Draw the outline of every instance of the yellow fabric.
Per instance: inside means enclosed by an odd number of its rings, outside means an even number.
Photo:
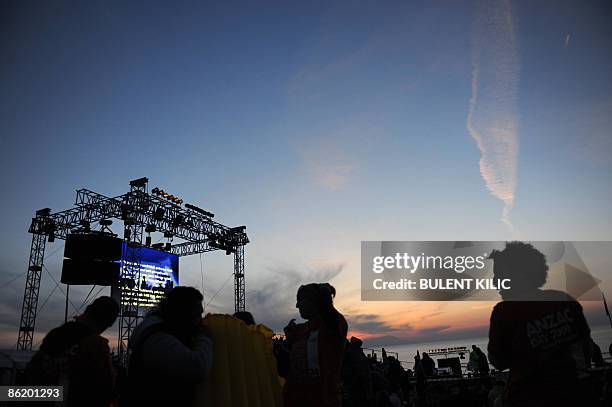
[[[281,386],[272,349],[272,339],[273,333],[266,325],[248,326],[242,321],[229,315],[215,314],[208,314],[203,321],[209,328],[212,336],[213,346],[213,364],[207,380],[197,389],[196,406],[233,407],[278,407],[282,406]]]

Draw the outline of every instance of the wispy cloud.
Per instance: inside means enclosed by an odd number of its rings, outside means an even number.
[[[327,141],[321,141],[323,142],[313,143],[304,148],[302,152],[306,170],[310,178],[319,186],[330,191],[337,191],[341,189],[349,183],[354,172],[358,168],[355,158],[348,152],[346,148],[342,148],[339,144]]]
[[[472,52],[472,93],[467,120],[467,128],[481,152],[480,171],[486,186],[493,195],[502,201],[504,205],[501,218],[502,222],[512,228],[509,215],[514,203],[517,180],[518,132],[517,95],[520,67],[511,6],[509,0],[497,0],[493,1],[482,1],[475,13]]]
[[[299,268],[281,266],[270,269],[270,276],[258,282],[257,286],[247,293],[249,309],[253,314],[257,322],[264,323],[279,332],[293,318],[299,314],[295,308],[297,291],[300,285],[316,282],[329,282],[341,273],[344,268],[342,263],[334,264],[330,263],[325,265],[317,265],[313,268],[307,267]]]

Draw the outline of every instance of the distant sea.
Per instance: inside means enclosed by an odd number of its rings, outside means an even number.
[[[486,352],[488,342],[488,338],[479,338],[463,339],[454,341],[452,340],[446,340],[434,341],[426,343],[392,345],[384,347],[387,352],[397,352],[399,356],[399,360],[406,362],[403,367],[409,367],[413,365],[415,355],[418,349],[420,353],[427,352],[431,349],[458,347],[464,346],[471,350],[471,345],[476,345]],[[609,347],[612,342],[612,328],[608,327],[596,327],[592,329],[591,335],[594,341],[600,346],[601,350],[605,357]],[[467,362],[468,354],[464,361]],[[380,354],[377,355],[380,359]],[[375,347],[379,349],[381,347]],[[395,356],[391,354],[390,356]]]

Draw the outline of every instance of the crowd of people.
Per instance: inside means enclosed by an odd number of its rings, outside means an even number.
[[[522,269],[519,289],[505,294],[492,313],[487,354],[477,346],[472,347],[467,365],[472,379],[436,380],[436,362],[426,353],[416,354],[413,369],[404,369],[399,360],[383,351],[382,358],[364,352],[362,340],[355,337],[347,338],[348,324],[344,317],[334,306],[335,288],[327,283],[315,283],[299,286],[296,307],[305,323],[297,323],[292,318],[284,329],[284,337],[275,339],[273,350],[282,387],[282,398],[286,407],[322,407],[481,406],[602,406],[611,401],[610,370],[594,382],[588,369],[589,365],[604,366],[601,351],[596,351],[580,304],[566,294],[538,289],[545,281],[547,268],[544,256],[529,244],[511,242],[503,251],[492,253],[495,275],[506,278]],[[63,385],[66,406],[192,406],[196,387],[210,375],[214,351],[209,329],[203,322],[202,294],[196,288],[179,286],[172,289],[160,303],[136,328],[130,340],[130,356],[127,368],[113,361],[108,342],[100,335],[113,324],[119,313],[119,305],[109,297],[100,297],[88,306],[83,314],[48,333],[26,370],[24,384],[37,385]],[[490,376],[489,360],[498,371],[509,370],[504,381]],[[243,311],[233,315],[248,325],[256,324],[252,314]],[[524,301],[525,293],[542,296],[543,302]]]

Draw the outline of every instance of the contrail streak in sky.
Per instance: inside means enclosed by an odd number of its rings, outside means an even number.
[[[518,129],[517,98],[520,68],[510,2],[506,0],[484,0],[478,7],[475,14],[473,26],[472,63],[472,95],[470,99],[467,126],[469,133],[476,142],[481,154],[480,171],[488,190],[504,204],[500,220],[512,228],[509,214],[514,204],[517,181]]]

